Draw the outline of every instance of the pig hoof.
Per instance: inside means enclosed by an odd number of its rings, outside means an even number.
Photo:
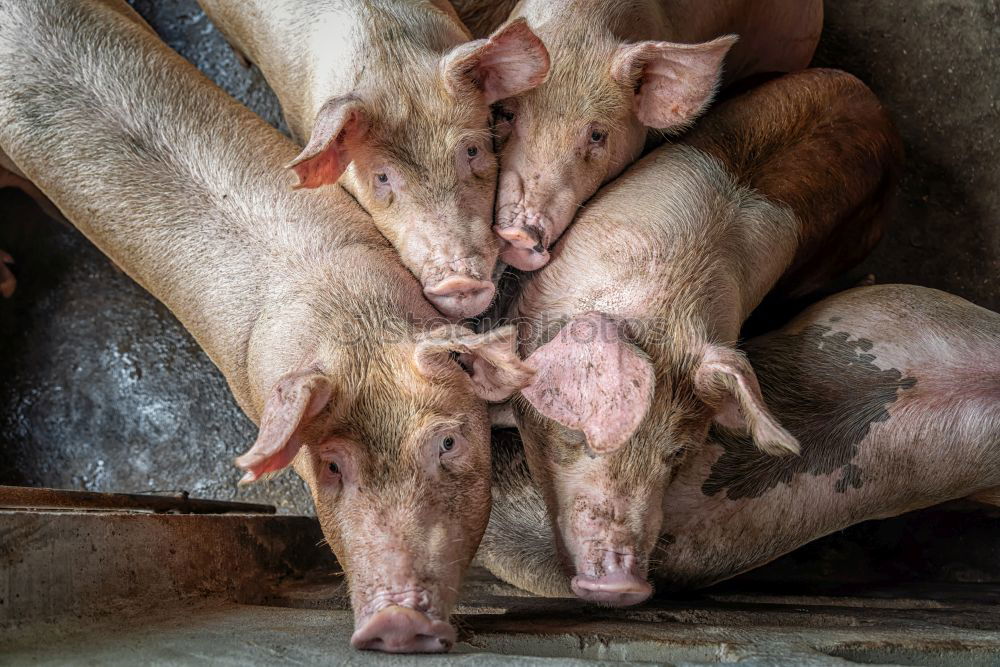
[[[576,575],[571,582],[572,589],[577,596],[586,601],[611,606],[629,606],[641,603],[648,599],[653,591],[652,586],[644,579],[626,571],[619,571],[599,577],[593,577],[585,575]]]
[[[495,288],[492,282],[480,280],[461,275],[451,275],[431,286],[425,287],[424,292],[430,302],[443,314],[450,317],[462,318],[473,317],[480,314],[488,308],[493,299]]]
[[[373,650],[394,653],[434,653],[450,651],[455,641],[455,629],[445,621],[433,620],[422,612],[406,607],[392,605],[381,610],[365,621],[355,631],[350,641],[354,648],[362,650]]]
[[[0,297],[9,298],[13,295],[16,288],[17,282],[16,278],[6,264],[14,264],[13,258],[6,252],[0,250]]]

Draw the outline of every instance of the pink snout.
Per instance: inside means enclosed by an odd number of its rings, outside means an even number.
[[[554,239],[555,225],[544,213],[519,207],[512,212],[508,210],[507,215],[494,226],[494,232],[505,242],[501,252],[501,260],[518,269],[527,271],[536,270],[547,264],[550,258],[548,248]]]
[[[643,602],[649,598],[653,591],[652,587],[646,580],[626,571],[619,571],[596,578],[585,575],[578,575],[573,578],[571,584],[572,589],[577,596],[586,601],[615,607],[636,605]]]
[[[352,647],[361,650],[373,650],[394,653],[436,653],[450,651],[457,637],[454,628],[446,622],[432,619],[422,612],[404,606],[392,605],[380,610],[365,621],[354,633],[351,639]]]
[[[542,241],[544,233],[536,227],[513,224],[505,227],[495,227],[495,232],[504,242],[500,257],[502,261],[520,270],[527,271],[536,270],[547,264],[550,258],[549,252]]]
[[[483,312],[491,303],[495,292],[495,288],[492,282],[475,279],[466,275],[458,274],[450,274],[435,284],[424,287],[424,292],[430,302],[445,316],[460,318],[473,317]]]
[[[600,549],[599,563],[587,563],[588,567],[577,567],[578,574],[571,580],[571,588],[578,597],[587,601],[610,606],[628,606],[641,603],[652,595],[653,589],[650,583],[640,573],[633,555],[606,549]]]

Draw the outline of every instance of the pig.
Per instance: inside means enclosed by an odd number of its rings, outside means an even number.
[[[822,0],[633,0],[609,3],[603,0],[522,0],[512,12],[513,20],[525,19],[550,51],[553,67],[544,85],[496,105],[496,134],[501,157],[494,230],[503,240],[501,260],[521,270],[537,270],[549,260],[549,247],[564,231],[584,203],[600,188],[640,156],[647,141],[685,129],[708,107],[720,83],[727,84],[757,73],[796,71],[809,65],[822,29]],[[473,15],[475,2],[465,2],[462,10]]]
[[[801,285],[820,285],[864,256],[880,238],[902,159],[900,141],[883,107],[863,83],[844,72],[816,69],[780,77],[717,107],[682,143],[656,149],[598,194],[554,249],[552,263],[526,280],[507,316],[519,327],[520,353],[537,374],[511,405],[534,481],[542,490],[561,551],[576,570],[572,590],[583,599],[606,604],[636,604],[653,592],[646,574],[664,517],[663,489],[686,455],[699,451],[713,422],[744,433],[766,455],[795,454],[800,445],[767,408],[749,360],[735,347],[742,323],[768,292],[790,275]]]
[[[390,651],[448,651],[456,633],[448,620],[462,578],[488,520],[490,455],[487,403],[525,384],[532,372],[518,359],[512,329],[480,334],[442,319],[365,212],[339,187],[293,192],[282,166],[299,148],[229,97],[160,41],[123,0],[51,0],[0,4],[0,149],[88,238],[175,314],[223,373],[239,405],[261,429],[253,446],[236,460],[247,484],[291,465],[309,486],[323,533],[344,568],[355,618],[354,647]]]
[[[744,347],[757,372],[766,402],[802,445],[800,458],[764,457],[746,436],[718,427],[712,431],[705,446],[689,455],[662,494],[663,519],[651,558],[654,576],[662,590],[690,589],[711,585],[766,563],[810,541],[865,520],[889,517],[965,496],[1000,507],[1000,315],[935,289],[903,285],[881,285],[850,290],[818,302],[781,329],[750,340]],[[494,445],[494,508],[478,558],[498,576],[536,594],[558,596],[569,594],[569,569],[549,529],[544,498],[531,478],[516,432],[500,431]]]
[[[299,177],[298,187],[312,188],[340,181],[373,218],[377,227],[396,248],[405,266],[420,280],[427,298],[445,315],[460,318],[478,315],[490,305],[495,289],[492,281],[499,243],[491,230],[498,168],[492,144],[490,104],[524,92],[544,81],[549,67],[547,50],[522,19],[510,23],[486,39],[473,41],[446,0],[199,0],[203,8],[230,43],[258,66],[278,96],[292,134],[305,148],[289,165]]]

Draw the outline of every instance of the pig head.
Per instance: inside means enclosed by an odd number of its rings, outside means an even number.
[[[311,188],[337,182],[344,173],[342,182],[372,216],[376,225],[397,249],[404,264],[422,283],[425,295],[443,314],[458,318],[476,316],[488,307],[494,294],[492,276],[499,248],[492,227],[497,168],[490,129],[490,105],[498,100],[522,93],[544,81],[549,65],[545,48],[522,20],[507,25],[488,38],[460,44],[442,54],[412,51],[402,65],[386,61],[373,66],[377,72],[396,70],[378,81],[366,81],[348,93],[325,100],[315,117],[306,147],[289,165],[299,177],[298,187]]]
[[[676,132],[686,127],[707,108],[719,84],[723,60],[737,37],[728,35],[699,45],[650,40],[626,42],[612,30],[596,27],[608,23],[613,3],[584,3],[571,9],[581,15],[546,14],[546,8],[530,14],[531,24],[551,50],[552,68],[547,81],[539,87],[499,103],[495,111],[495,125],[500,155],[500,174],[497,195],[495,230],[504,243],[500,259],[521,270],[535,270],[548,263],[550,246],[562,234],[586,200],[641,155],[649,129]]]
[[[749,435],[761,450],[774,454],[796,453],[798,443],[773,418],[764,403],[751,366],[740,353],[726,345],[676,333],[673,346],[653,339],[664,332],[648,330],[644,323],[620,321],[597,311],[572,317],[551,340],[539,346],[525,359],[537,374],[514,404],[531,476],[540,487],[553,519],[557,545],[574,592],[585,600],[613,606],[640,603],[653,593],[647,578],[652,554],[661,530],[663,490],[686,453],[699,447],[713,422]],[[643,340],[655,355],[653,359],[644,352]]]
[[[367,331],[382,343],[356,339],[357,348],[318,348],[298,370],[281,375],[266,394],[259,435],[252,448],[235,462],[246,471],[243,482],[251,482],[291,464],[309,486],[324,534],[345,572],[355,617],[354,647],[393,652],[436,652],[450,650],[456,635],[448,621],[465,571],[475,553],[489,517],[491,503],[489,424],[485,400],[505,397],[529,380],[531,373],[517,358],[512,328],[480,335],[448,324],[413,334],[401,330]]]

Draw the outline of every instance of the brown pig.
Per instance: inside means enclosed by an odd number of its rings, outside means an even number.
[[[884,518],[966,496],[1000,506],[1000,315],[934,289],[888,284],[847,291],[818,303],[780,330],[748,341],[744,349],[756,370],[766,402],[801,445],[800,457],[773,458],[761,454],[747,437],[719,428],[712,431],[705,446],[689,455],[662,495],[663,519],[652,555],[653,575],[666,590],[710,585],[761,565],[812,540],[868,519]],[[517,438],[505,437],[494,444],[494,508],[478,557],[498,576],[540,595],[566,595],[570,581],[545,517],[545,502],[531,479]]]
[[[512,12],[513,19],[524,19],[545,43],[552,57],[552,71],[544,85],[498,105],[496,127],[501,154],[495,230],[506,242],[500,258],[516,268],[533,271],[548,262],[548,248],[564,231],[586,200],[640,156],[647,139],[685,128],[708,107],[718,86],[756,73],[793,71],[807,67],[819,40],[823,15],[822,0],[630,0],[624,3],[601,0],[522,0]],[[461,9],[474,16],[473,3],[466,1]]]
[[[584,599],[611,604],[636,604],[652,592],[645,576],[663,518],[662,490],[687,453],[700,451],[712,423],[748,433],[749,441],[768,455],[797,453],[799,445],[767,408],[750,363],[735,347],[743,321],[784,275],[794,275],[801,284],[817,284],[846,269],[873,247],[881,234],[885,201],[892,191],[901,158],[898,138],[880,103],[866,86],[850,75],[832,70],[810,70],[777,79],[718,106],[683,144],[663,147],[647,156],[599,193],[553,250],[553,262],[526,282],[510,314],[521,327],[521,353],[538,374],[513,405],[534,479],[544,494],[561,549],[575,571],[573,590]]]
[[[488,38],[474,41],[445,0],[202,0],[201,5],[230,42],[258,66],[277,94],[294,137],[307,146],[290,164],[300,179],[299,187],[312,188],[341,180],[399,252],[405,266],[419,279],[429,300],[445,315],[461,318],[478,315],[490,304],[495,290],[492,281],[499,245],[492,231],[497,168],[490,130],[490,104],[537,86],[547,75],[549,64],[547,50],[522,20],[511,23]]]
[[[325,536],[345,569],[356,623],[354,646],[391,651],[444,651],[456,637],[448,619],[463,575],[487,522],[490,504],[487,398],[496,399],[525,382],[530,373],[516,357],[511,330],[480,335],[441,320],[370,219],[340,187],[293,192],[281,167],[298,148],[228,96],[162,43],[122,0],[47,0],[0,3],[0,149],[81,231],[139,283],[169,307],[223,372],[239,404],[261,428],[253,447],[237,460],[248,482],[292,464],[309,486]]]

